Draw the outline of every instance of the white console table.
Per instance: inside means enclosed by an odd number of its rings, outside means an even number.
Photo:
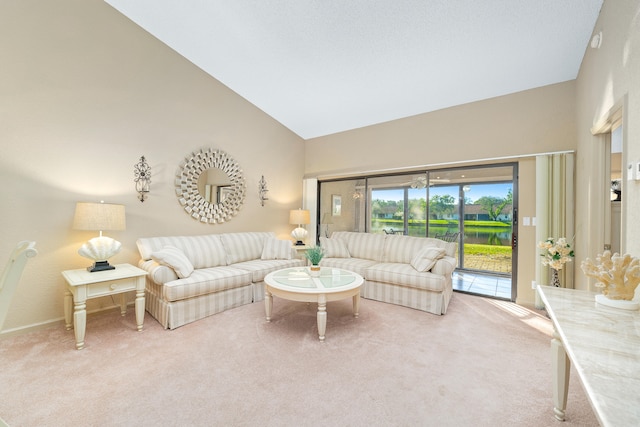
[[[595,303],[595,292],[543,286],[538,286],[537,290],[553,323],[554,329],[554,336],[551,342],[554,395],[554,413],[557,420],[564,420],[567,398],[570,362],[574,364],[598,420],[604,426],[631,426],[640,424],[640,311],[630,311],[606,307]]]

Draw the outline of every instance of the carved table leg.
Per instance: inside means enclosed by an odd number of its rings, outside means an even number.
[[[266,321],[270,323],[272,311],[272,295],[269,291],[265,286],[265,297],[264,299],[265,303],[265,307]]]
[[[354,317],[358,318],[359,314],[360,297],[360,293],[358,293],[352,297],[353,301],[353,309]]]
[[[64,303],[64,308],[65,326],[66,330],[70,330],[72,327],[72,307],[73,303],[72,294],[68,289],[65,290]]]
[[[144,290],[138,290],[136,292],[135,305],[135,309],[137,328],[138,331],[142,331],[143,327],[144,318],[145,310],[145,294]],[[126,304],[125,309],[126,311]]]
[[[326,296],[322,294],[318,296],[318,303],[317,322],[318,332],[320,341],[324,341],[325,337],[327,316],[326,309]]]
[[[119,295],[120,301],[121,316],[123,316],[123,318],[126,314],[126,300],[124,292]]]
[[[84,342],[86,326],[86,301],[75,301],[74,306],[74,328],[76,343],[76,349],[80,350],[80,349],[84,348]]]
[[[559,336],[554,328],[553,337],[551,341],[552,364],[553,380],[554,413],[556,420],[565,421],[565,414],[568,392],[570,368],[570,362]]]

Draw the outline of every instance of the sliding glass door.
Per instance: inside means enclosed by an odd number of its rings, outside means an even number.
[[[426,197],[426,174],[422,173],[415,175],[402,175],[368,178],[367,183],[369,198],[369,232],[381,232],[389,234],[401,234],[422,237],[426,236],[426,220],[427,216]]]
[[[458,271],[500,276],[510,279],[507,283],[515,282],[515,246],[517,230],[515,226],[517,217],[517,164],[480,166],[348,179],[320,183],[319,223],[323,230],[322,235],[338,230],[407,235],[421,237],[431,237],[458,243]],[[332,214],[331,203],[335,197],[341,197],[341,212],[338,216]],[[515,292],[508,289],[499,296],[515,299]]]
[[[429,237],[443,238],[457,241],[459,245],[459,269],[511,276],[514,265],[512,242],[516,242],[514,224],[514,188],[515,164],[502,166],[480,167],[435,171],[429,172]]]

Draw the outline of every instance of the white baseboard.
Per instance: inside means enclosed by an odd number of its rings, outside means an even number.
[[[12,336],[20,335],[35,331],[46,329],[52,327],[59,327],[64,328],[65,324],[64,317],[54,319],[21,327],[19,327],[0,331],[0,339]],[[105,312],[117,309],[119,312],[120,308],[119,304],[94,310],[86,312],[90,315],[101,312]],[[127,304],[127,307],[134,307],[135,300]],[[3,424],[0,423],[0,427],[4,427]]]

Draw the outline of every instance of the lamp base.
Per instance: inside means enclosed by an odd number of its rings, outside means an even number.
[[[110,265],[107,261],[95,261],[95,263],[91,266],[87,267],[87,271],[92,272],[111,270],[115,270],[115,266]]]
[[[308,235],[308,233],[304,228],[298,227],[291,232],[291,236],[295,239],[296,243],[297,246],[304,245],[303,241]]]

